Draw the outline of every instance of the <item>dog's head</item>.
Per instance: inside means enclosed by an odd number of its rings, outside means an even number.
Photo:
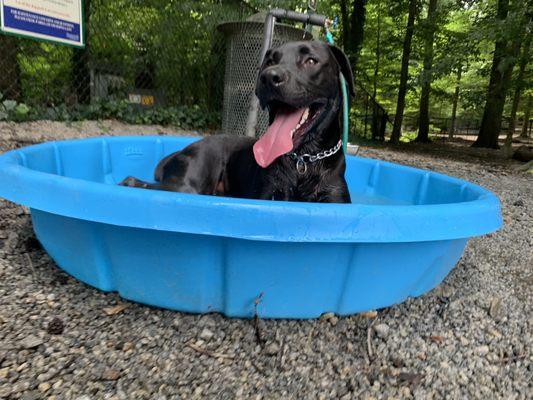
[[[256,88],[256,94],[263,109],[268,107],[270,118],[270,125],[266,132],[254,145],[255,160],[263,167],[267,167],[278,157],[289,152],[303,142],[324,132],[338,116],[341,92],[339,73],[343,74],[349,87],[349,91],[353,96],[353,75],[347,58],[343,52],[336,47],[317,41],[301,41],[288,43],[268,51],[261,67]]]

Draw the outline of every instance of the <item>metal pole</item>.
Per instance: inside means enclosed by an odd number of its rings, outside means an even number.
[[[265,56],[272,43],[272,38],[275,24],[276,20],[272,13],[268,13],[265,22],[264,26],[263,41],[259,59],[258,72],[262,65]],[[256,137],[256,129],[258,116],[259,106],[259,99],[253,93],[249,108],[248,115],[245,132],[246,136],[252,137]]]

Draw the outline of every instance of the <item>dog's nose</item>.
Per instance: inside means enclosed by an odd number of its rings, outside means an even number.
[[[261,80],[263,84],[269,84],[276,87],[281,85],[286,81],[286,77],[284,73],[278,68],[267,68],[261,75]]]

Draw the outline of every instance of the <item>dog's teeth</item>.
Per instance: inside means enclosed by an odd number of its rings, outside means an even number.
[[[309,115],[309,108],[305,108],[307,109],[305,110],[301,119],[302,122],[305,122],[307,119]]]

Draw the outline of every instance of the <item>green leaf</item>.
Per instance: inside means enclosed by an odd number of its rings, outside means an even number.
[[[15,108],[15,112],[19,115],[25,115],[30,111],[29,107],[25,104],[23,103],[19,103]]]
[[[6,100],[1,104],[3,104],[7,112],[14,110],[17,105],[17,102],[13,100]]]

